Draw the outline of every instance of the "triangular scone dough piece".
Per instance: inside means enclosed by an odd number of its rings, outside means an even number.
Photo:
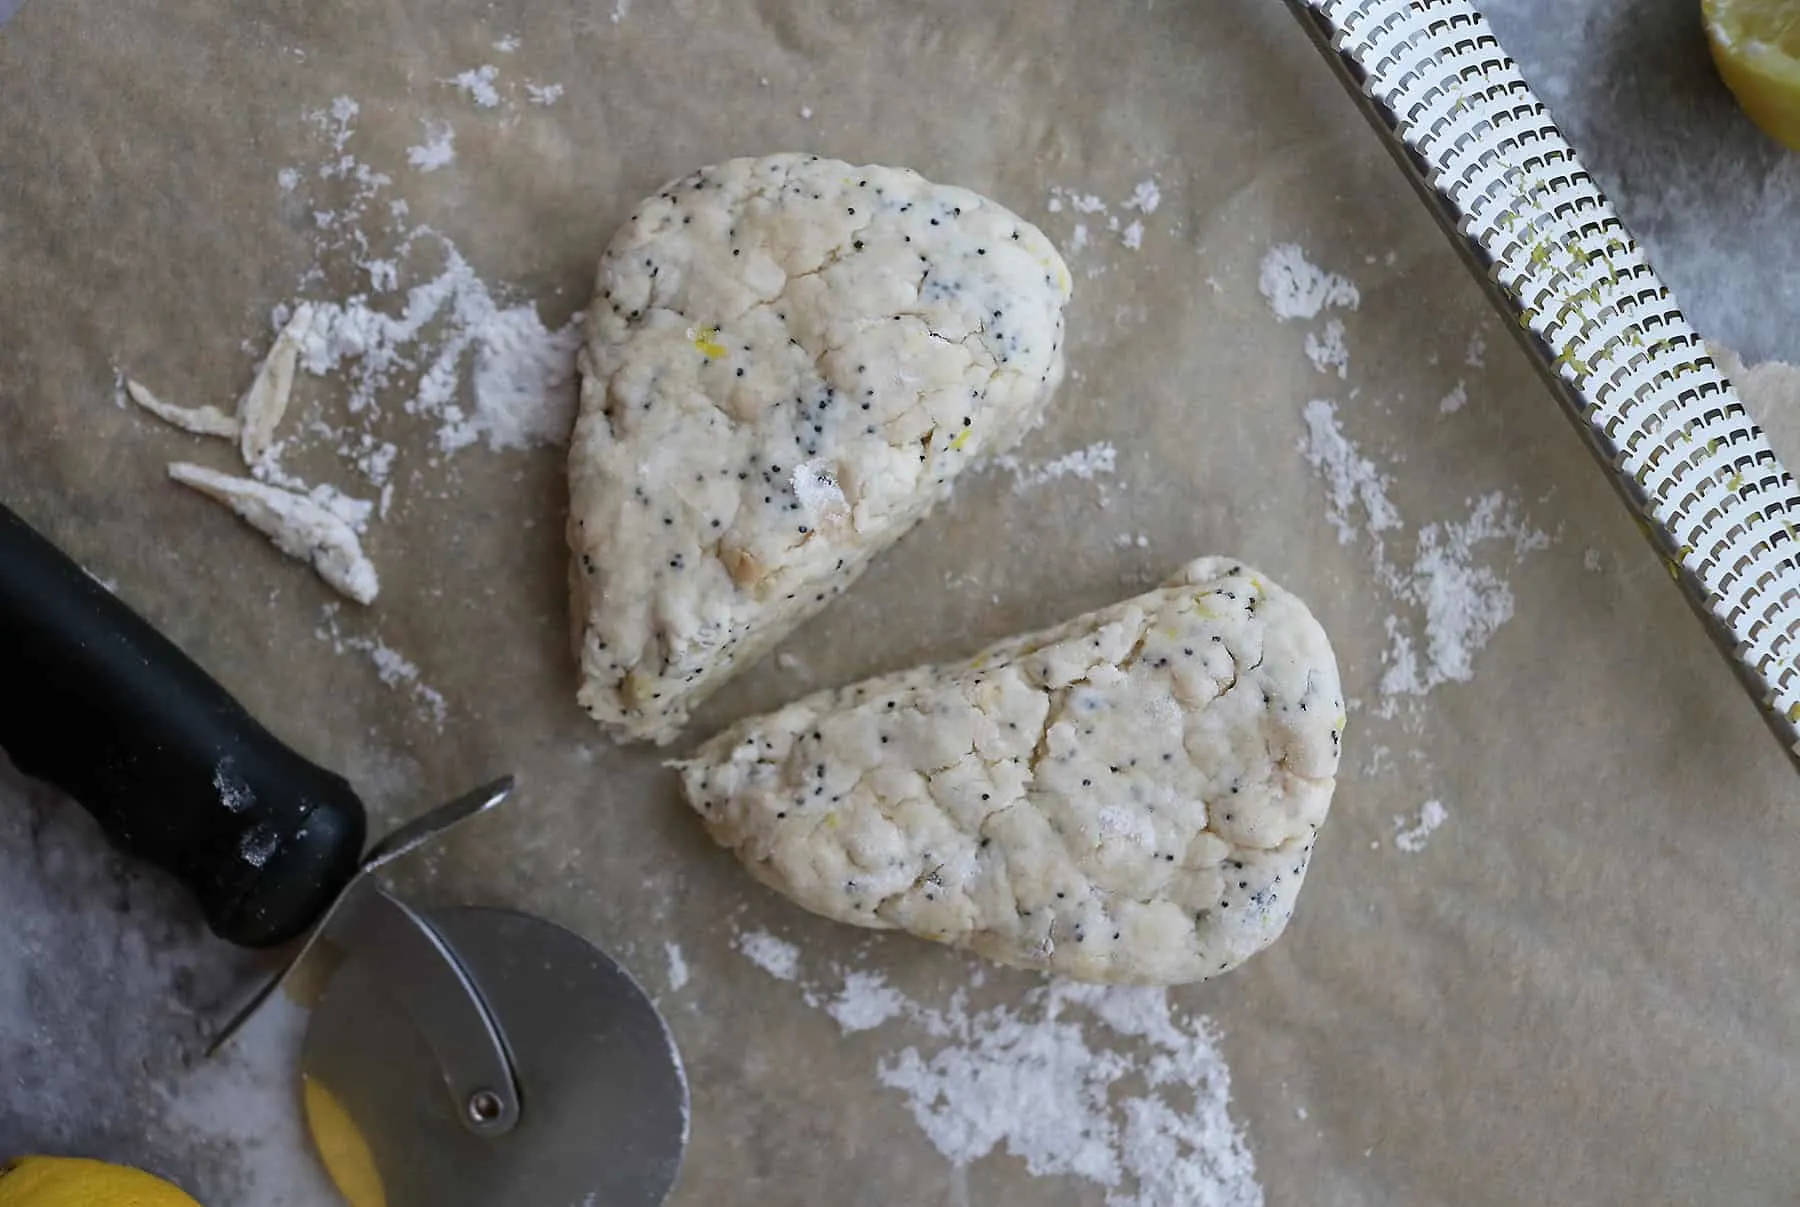
[[[919,669],[816,695],[722,733],[680,766],[687,797],[719,842],[733,850],[757,878],[819,915],[873,928],[898,928],[1015,966],[1101,982],[1178,985],[1224,973],[1276,940],[1290,918],[1334,788],[1344,717],[1338,669],[1325,633],[1301,601],[1246,566],[1212,558],[1195,561],[1164,587],[1053,629],[995,645],[967,663]]]
[[[1002,207],[964,189],[935,185],[910,171],[790,155],[729,161],[673,183],[640,207],[605,253],[581,359],[581,408],[570,451],[573,609],[586,710],[603,724],[630,737],[669,741],[696,704],[853,582],[871,559],[919,521],[973,460],[1008,450],[1038,422],[1063,373],[1063,309],[1071,293],[1067,267],[1042,232]]]

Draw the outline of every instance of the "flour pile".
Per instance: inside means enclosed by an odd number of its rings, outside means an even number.
[[[573,422],[580,315],[551,330],[533,303],[513,300],[481,278],[452,241],[428,227],[410,223],[410,204],[395,192],[393,178],[363,163],[353,151],[360,105],[342,96],[311,117],[329,143],[329,152],[310,170],[295,169],[294,192],[310,181],[321,195],[309,199],[316,227],[315,262],[300,282],[303,291],[326,278],[328,269],[350,269],[368,288],[347,298],[314,300],[315,317],[304,346],[301,368],[314,377],[336,376],[345,394],[347,419],[315,426],[315,437],[336,438],[339,450],[373,485],[386,486],[396,457],[382,441],[372,461],[364,446],[377,438],[368,425],[396,395],[404,413],[434,421],[436,449],[451,454],[482,441],[494,451],[563,443]],[[454,127],[428,123],[429,140],[408,153],[415,170],[433,172],[454,160]],[[282,324],[298,301],[275,308],[274,322]]]
[[[847,1034],[891,1026],[904,1029],[906,1042],[877,1064],[879,1083],[903,1096],[922,1133],[955,1165],[966,1166],[1001,1151],[1022,1161],[1033,1175],[1077,1177],[1104,1188],[1107,1207],[1262,1207],[1253,1154],[1230,1114],[1230,1074],[1210,1021],[1174,1010],[1166,990],[1051,983],[1031,991],[1017,1007],[972,1008],[961,989],[941,1009],[911,1000],[873,971],[836,969],[824,981],[803,978],[798,947],[765,932],[753,931],[737,936],[738,951],[776,979],[798,985],[807,1004],[826,1011]]]

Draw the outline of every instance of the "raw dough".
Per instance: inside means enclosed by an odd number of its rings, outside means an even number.
[[[949,491],[953,479],[976,459],[1008,450],[1039,421],[1063,374],[1062,325],[1071,279],[1061,258],[1042,232],[1002,207],[964,189],[934,185],[910,171],[786,155],[724,162],[671,184],[640,207],[604,255],[583,349],[581,407],[570,454],[573,615],[583,680],[579,700],[596,720],[630,737],[670,741],[696,704],[853,582],[872,556],[896,541]]]
[[[680,767],[688,799],[720,843],[733,849],[756,877],[817,914],[867,927],[902,929],[1010,964],[1092,981],[1163,984],[1191,982],[1226,972],[1279,937],[1292,913],[1318,829],[1330,808],[1345,717],[1335,656],[1320,626],[1300,600],[1242,564],[1208,557],[1191,563],[1162,588],[1053,629],[998,644],[963,664],[914,670],[814,695],[771,715],[747,721],[710,741]]]
[[[175,427],[196,435],[215,437],[238,441],[241,429],[237,416],[227,414],[212,406],[184,407],[167,403],[158,398],[149,388],[134,380],[128,379],[124,382],[126,394],[140,407]]]
[[[310,563],[325,582],[358,604],[371,604],[379,593],[379,576],[364,553],[354,524],[343,512],[365,518],[370,505],[321,487],[310,496],[187,463],[171,463],[168,468],[170,478],[228,506],[246,522],[268,537],[285,555]]]
[[[281,331],[251,385],[239,402],[240,450],[246,465],[255,470],[273,449],[275,433],[288,407],[302,346],[312,324],[315,309],[309,302],[298,305]]]

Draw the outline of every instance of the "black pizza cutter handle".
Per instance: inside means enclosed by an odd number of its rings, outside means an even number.
[[[93,814],[115,845],[173,875],[195,896],[215,934],[241,947],[272,947],[300,935],[321,918],[356,872],[366,835],[366,810],[347,781],[296,754],[257,722],[230,694],[151,625],[4,506],[0,506],[0,745],[24,774],[59,787]]]

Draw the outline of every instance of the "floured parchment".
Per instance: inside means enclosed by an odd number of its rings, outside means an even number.
[[[184,7],[29,3],[0,35],[1,162],[0,263],[0,496],[172,635],[288,741],[351,777],[374,804],[376,831],[503,770],[522,775],[519,800],[401,870],[409,891],[538,911],[613,950],[660,998],[696,1083],[693,1141],[673,1204],[883,1201],[986,1206],[1764,1201],[1800,1180],[1800,1076],[1783,1057],[1800,1033],[1800,944],[1782,888],[1800,878],[1792,770],[1463,268],[1282,6],[1262,3],[710,4],[604,0],[583,7],[379,0],[354,9],[250,2],[198,37]],[[1340,788],[1285,939],[1228,978],[1164,995],[1094,996],[811,918],[755,886],[682,807],[661,752],[609,748],[574,706],[562,531],[575,331],[600,251],[639,198],[703,163],[788,149],[904,166],[981,191],[1044,228],[1070,262],[1069,375],[1043,427],[1009,457],[962,476],[953,498],[846,595],[696,717],[694,737],[817,689],[974,650],[1145,589],[1206,550],[1237,550],[1307,601],[1333,638],[1350,704]],[[91,831],[46,846],[40,824],[0,828],[0,1151],[73,1147],[151,1162],[211,1203],[314,1204],[279,1126],[279,1044],[266,1034],[260,1074],[204,1083],[162,1054],[201,1028],[134,1003],[176,997],[196,1020],[212,1004],[229,957],[157,902],[119,914],[104,895],[59,893],[61,868],[113,876]],[[1791,168],[1744,143],[1672,24],[1651,43],[1610,7],[1505,0],[1495,19],[1538,40],[1548,96],[1679,269],[1682,297],[1785,297],[1741,274],[1780,241],[1745,249],[1715,212],[1791,227]],[[230,406],[300,303],[315,307],[280,433],[282,471],[374,504],[367,523],[383,586],[372,609],[352,608],[220,507],[163,479],[198,444],[124,398],[122,371],[174,404]],[[1737,307],[1696,308],[1699,327],[1752,355],[1800,357]],[[113,951],[157,951],[206,973],[171,984]],[[1596,101],[1621,75],[1661,81],[1636,107]],[[1039,1110],[1003,1110],[992,1085],[1018,1085]],[[1778,401],[1765,419],[1790,453],[1794,426]],[[58,1059],[107,1035],[105,1063]]]

